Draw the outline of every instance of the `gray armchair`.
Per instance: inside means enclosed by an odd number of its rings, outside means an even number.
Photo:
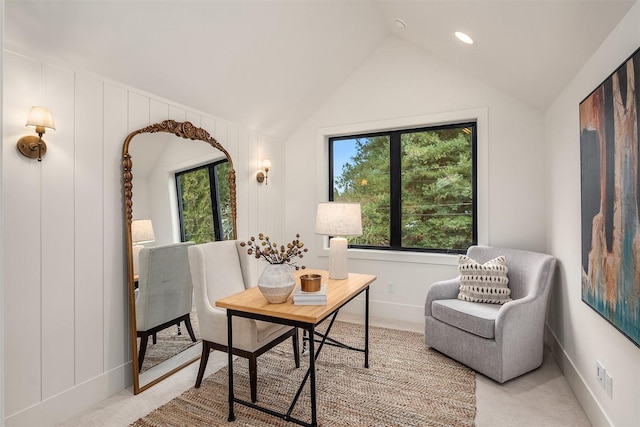
[[[141,340],[139,348],[138,367],[142,368],[149,336],[156,342],[156,333],[174,325],[179,326],[183,321],[191,338],[194,343],[196,339],[191,323],[190,314],[192,308],[193,292],[187,248],[194,242],[187,242],[141,249],[139,255],[139,286],[136,294],[135,305],[137,335]]]
[[[433,283],[427,293],[425,305],[425,340],[427,345],[500,383],[504,382],[537,368],[542,364],[544,325],[549,292],[557,260],[549,255],[513,249],[481,246],[473,246],[468,249],[467,255],[480,263],[484,263],[501,255],[506,257],[512,301],[502,305],[464,301],[457,299],[460,283],[460,278]]]

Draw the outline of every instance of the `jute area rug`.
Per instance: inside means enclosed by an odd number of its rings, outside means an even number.
[[[363,353],[345,350],[325,345],[316,364],[318,425],[326,426],[474,426],[475,410],[475,375],[472,370],[427,347],[422,334],[370,326],[370,348],[369,369],[363,367]],[[228,407],[227,367],[205,378],[200,389],[191,389],[132,424],[133,427],[198,426],[223,426],[236,427],[289,426],[293,425],[275,417],[235,403],[236,421],[227,423]],[[295,369],[290,339],[258,358],[258,404],[285,413],[308,365],[308,357],[301,357],[301,368]],[[336,321],[329,336],[359,348],[363,347],[363,326]],[[241,357],[234,361],[234,392],[236,397],[249,401],[248,362]],[[297,418],[310,422],[309,389],[307,384],[292,414]]]

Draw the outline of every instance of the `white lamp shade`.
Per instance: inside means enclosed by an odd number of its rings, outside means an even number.
[[[132,237],[132,243],[137,244],[146,243],[155,241],[155,237],[151,220],[147,219],[142,219],[140,220],[133,220],[131,229]]]
[[[267,158],[265,158],[262,162],[262,168],[267,171],[271,169],[272,165],[271,160]]]
[[[25,126],[29,126],[45,128],[55,130],[55,126],[51,110],[47,108],[43,107],[33,106],[29,114],[27,122]]]
[[[329,267],[329,278],[341,280],[348,278],[348,260],[347,255],[348,241],[343,236],[354,236],[362,234],[361,208],[359,203],[323,202],[325,203],[319,203],[317,208],[315,232],[318,234],[333,236],[330,240]]]
[[[356,236],[362,234],[361,208],[359,203],[324,202],[318,204],[317,210],[315,231],[317,234],[333,236]]]

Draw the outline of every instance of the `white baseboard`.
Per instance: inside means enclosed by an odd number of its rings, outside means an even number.
[[[565,377],[583,409],[589,420],[594,427],[613,427],[613,423],[607,415],[578,370],[559,342],[557,337],[549,327],[545,325],[545,332],[546,342]]]
[[[19,412],[6,417],[4,421],[6,427],[23,426],[27,427],[38,426],[44,427],[56,425],[70,418],[132,385],[132,366],[129,362],[61,393],[36,404]]]

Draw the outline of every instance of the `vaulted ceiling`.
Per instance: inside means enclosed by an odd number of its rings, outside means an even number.
[[[453,1],[247,0],[226,1],[164,0],[5,0],[5,39],[6,45],[101,75],[274,136],[286,137],[328,97],[388,37],[399,37],[423,50],[544,111],[637,0],[551,0]],[[463,31],[475,39],[474,45],[464,45],[453,36],[454,31]]]

